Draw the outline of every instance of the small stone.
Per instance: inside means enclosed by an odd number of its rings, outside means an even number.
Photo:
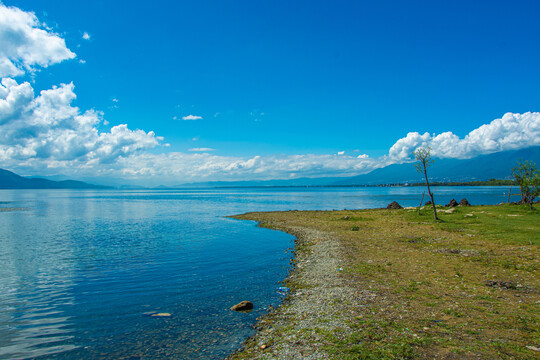
[[[264,344],[263,345],[262,344],[260,348],[264,350],[267,346]]]
[[[254,307],[253,303],[249,301],[243,301],[231,307],[230,310],[235,311],[249,311],[253,309]]]
[[[169,313],[156,313],[149,316],[153,317],[169,317],[172,315]]]

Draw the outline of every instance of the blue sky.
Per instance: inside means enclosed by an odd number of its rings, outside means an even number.
[[[539,84],[540,76],[540,29],[537,25],[540,5],[537,1],[336,1],[328,2],[306,1],[177,1],[127,2],[113,1],[72,2],[54,1],[4,1],[5,8],[33,14],[37,21],[28,31],[45,30],[51,38],[65,40],[65,48],[52,53],[34,46],[32,51],[51,58],[48,63],[17,59],[16,52],[0,54],[24,70],[22,74],[6,73],[1,76],[32,87],[36,102],[41,91],[73,83],[72,99],[59,105],[70,111],[77,107],[74,117],[93,109],[99,113],[80,137],[89,143],[89,132],[102,133],[109,143],[76,149],[52,139],[51,128],[58,139],[68,136],[57,128],[73,128],[68,118],[38,130],[46,135],[29,140],[37,130],[25,128],[25,137],[0,141],[0,159],[11,169],[27,174],[66,175],[82,179],[97,175],[147,183],[313,176],[355,175],[390,163],[406,161],[417,146],[432,145],[435,155],[446,157],[469,157],[491,152],[540,145]],[[115,152],[115,127],[125,123],[124,136],[131,139]],[[17,39],[6,36],[9,26],[0,26],[0,40],[18,47]],[[22,115],[27,123],[38,115]],[[74,137],[72,143],[83,143]]]

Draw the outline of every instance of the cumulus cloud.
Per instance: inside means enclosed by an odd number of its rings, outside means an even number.
[[[102,119],[103,113],[94,110],[82,111],[71,104],[76,98],[73,83],[63,84],[41,92],[36,97],[32,86],[27,82],[19,83],[10,77],[34,72],[39,67],[45,67],[76,56],[67,48],[63,39],[39,22],[35,15],[13,7],[7,7],[0,3],[0,105],[0,161],[4,167],[32,169],[36,171],[51,169],[63,169],[70,173],[74,173],[87,171],[97,173],[108,168],[113,168],[119,159],[132,156],[157,146],[163,138],[155,135],[153,131],[132,130],[125,124],[114,126],[107,132],[100,132],[98,128],[100,124],[107,125],[107,121]],[[90,35],[86,32],[82,38],[89,39]],[[118,103],[118,99],[113,99],[113,103]]]
[[[228,156],[221,156],[208,153],[199,153],[189,154],[177,152],[173,152],[158,154],[151,154],[147,152],[142,152],[132,156],[119,158],[117,163],[107,169],[107,175],[144,181],[155,181],[155,177],[160,177],[160,181],[178,183],[179,179],[183,181],[201,181],[219,178],[223,180],[269,179],[290,178],[292,173],[307,177],[353,175],[366,172],[382,165],[379,161],[371,159],[359,159],[350,156],[324,155],[315,155],[311,154],[282,156],[254,156],[245,158]]]
[[[72,176],[109,176],[147,181],[156,178],[173,182],[215,179],[265,179],[288,178],[296,175],[309,177],[358,175],[389,164],[410,161],[414,150],[420,146],[431,146],[433,156],[441,157],[468,158],[483,154],[540,145],[540,113],[508,114],[472,131],[463,138],[449,132],[437,134],[410,132],[391,147],[387,156],[371,158],[366,154],[351,156],[342,151],[332,155],[295,155],[235,157],[214,155],[211,148],[191,148],[188,153],[151,151],[164,140],[152,131],[132,130],[125,124],[111,127],[109,131],[100,131],[108,123],[101,112],[94,110],[83,111],[71,104],[76,98],[72,82],[41,91],[37,96],[29,82],[18,83],[12,77],[34,72],[39,68],[75,58],[75,54],[67,48],[64,39],[39,22],[35,14],[0,4],[0,109],[0,162],[3,167],[43,175],[61,173]],[[201,120],[203,116],[189,115],[180,118],[184,120]],[[258,119],[265,114],[257,110],[250,114]],[[91,37],[86,31],[81,37],[88,41]],[[111,100],[115,106],[119,101],[115,98]]]
[[[147,151],[159,143],[160,138],[153,133],[140,130],[132,131],[125,125],[113,127],[110,132],[99,133],[96,126],[101,121],[101,114],[93,111],[83,113],[69,104],[74,98],[73,85],[69,84],[43,92],[34,99],[28,100],[29,89],[21,89],[19,84],[11,82],[3,87],[3,98],[7,98],[6,89],[20,93],[17,98],[24,110],[19,117],[25,119],[23,128],[14,126],[15,121],[5,120],[0,130],[2,144],[12,141],[10,146],[0,146],[0,162],[15,158],[18,164],[39,171],[44,174],[52,172],[85,176],[107,176],[135,180],[145,183],[159,182],[174,184],[183,181],[269,179],[296,177],[352,176],[394,163],[409,161],[415,148],[424,145],[431,145],[435,156],[473,156],[478,153],[538,145],[538,113],[507,114],[503,117],[472,131],[462,139],[449,132],[436,135],[411,133],[396,142],[387,156],[372,158],[366,154],[351,156],[346,154],[320,155],[313,154],[239,157],[214,155],[211,148],[191,148],[189,153],[172,152],[156,153]],[[15,106],[4,106],[12,113]],[[525,137],[524,132],[530,133]]]
[[[146,132],[142,130],[130,130],[125,124],[112,127],[110,132],[99,132],[97,127],[102,121],[102,113],[92,110],[82,112],[71,104],[76,97],[73,84],[63,84],[48,90],[41,91],[39,96],[35,97],[31,85],[27,82],[18,85],[14,79],[4,78],[0,87],[0,159],[4,165],[20,166],[41,163],[51,166],[72,166],[76,163],[86,167],[94,165],[110,163],[121,157],[126,157],[157,146],[162,138],[155,136],[154,132]]]
[[[202,147],[200,148],[191,148],[187,151],[194,152],[205,152],[214,151],[216,150],[212,148]]]
[[[502,117],[473,130],[462,139],[451,132],[445,132],[437,135],[426,133],[411,132],[405,137],[398,140],[389,151],[389,157],[395,161],[403,161],[411,159],[415,149],[422,146],[430,146],[432,155],[441,158],[471,158],[479,155],[540,145],[540,112],[528,112],[523,114],[513,113],[507,113]]]
[[[26,105],[30,103],[34,97],[33,89],[28,82],[19,85],[15,80],[8,78],[1,79],[0,92],[0,125],[20,115]]]
[[[75,54],[67,48],[64,39],[43,26],[38,20],[34,13],[26,12],[14,7],[8,7],[0,3],[0,77],[17,76],[22,75],[26,72],[31,72],[35,71],[37,67],[46,67],[52,64],[58,63],[64,60],[75,58]]]
[[[183,115],[182,120],[199,120],[203,118],[200,116],[190,115],[186,115],[188,116],[184,116]]]

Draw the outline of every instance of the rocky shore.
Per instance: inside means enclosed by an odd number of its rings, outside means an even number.
[[[228,358],[232,359],[327,359],[332,357],[325,350],[325,336],[330,333],[338,335],[345,335],[353,331],[347,324],[349,319],[357,314],[357,309],[372,301],[374,294],[368,290],[360,291],[348,284],[346,278],[340,275],[346,261],[339,241],[330,234],[309,228],[299,227],[289,227],[283,224],[263,222],[261,226],[282,230],[296,236],[296,249],[293,270],[286,282],[292,290],[279,308],[270,310],[268,314],[259,320],[256,335],[248,340],[241,351]]]
[[[440,221],[433,221],[431,209],[397,209],[248,213],[234,218],[257,221],[260,226],[287,232],[296,237],[295,257],[292,270],[284,285],[291,289],[280,306],[259,319],[256,335],[247,340],[245,346],[228,359],[471,359],[532,359],[540,353],[539,326],[540,283],[537,274],[540,264],[540,209],[532,211],[523,205],[459,207],[440,209]]]

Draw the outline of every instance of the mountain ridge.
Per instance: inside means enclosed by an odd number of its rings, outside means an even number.
[[[54,181],[37,177],[27,178],[16,174],[8,170],[0,169],[0,189],[108,189],[111,187],[91,184],[85,182],[73,180]]]
[[[329,177],[263,180],[231,181],[218,181],[189,183],[173,186],[148,187],[132,185],[122,185],[116,187],[122,189],[147,189],[151,188],[162,189],[195,188],[259,187],[336,186],[364,186],[423,183],[424,179],[422,174],[416,172],[413,162],[400,164],[395,164],[374,170],[366,174],[349,177]],[[445,159],[435,158],[433,164],[428,170],[429,181],[444,182],[456,182],[485,181],[491,179],[512,179],[512,168],[517,165],[518,160],[531,160],[540,166],[540,146],[523,149],[500,152],[479,156],[469,159]],[[0,169],[0,189],[110,189],[115,187],[110,186],[98,185],[76,180],[66,180],[56,181],[39,177],[24,177],[7,170]]]
[[[473,181],[482,181],[492,179],[508,179],[512,178],[512,168],[516,166],[518,161],[531,160],[540,166],[540,146],[523,149],[500,152],[479,156],[469,159],[445,159],[435,158],[433,164],[428,169],[428,176],[431,181],[446,182]],[[376,169],[369,173],[352,177],[345,180],[339,180],[331,185],[367,185],[390,184],[420,183],[424,182],[424,178],[422,174],[417,172],[412,163],[395,164],[382,168]]]
[[[512,168],[516,166],[518,160],[531,160],[540,166],[540,146],[523,149],[499,152],[479,156],[469,159],[448,159],[434,158],[434,163],[428,170],[428,175],[431,181],[446,182],[456,182],[485,181],[493,178],[498,179],[512,179]],[[418,183],[424,182],[423,175],[417,172],[412,162],[400,164],[395,164],[374,170],[366,174],[349,177],[329,177],[285,179],[250,181],[220,181],[189,183],[176,186],[177,188],[208,187],[255,187],[296,186],[352,186]]]

